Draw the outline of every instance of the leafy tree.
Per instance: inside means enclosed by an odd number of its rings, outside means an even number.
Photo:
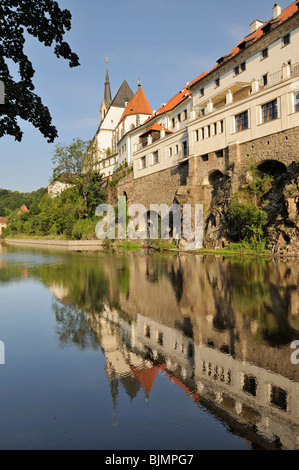
[[[44,194],[48,192],[46,188],[41,188],[37,190],[30,193],[21,193],[17,191],[13,191],[5,189],[0,189],[0,216],[9,216],[13,212],[18,209],[19,210],[24,203],[31,212],[36,210],[36,205],[38,205]],[[35,205],[35,209],[32,209],[32,205]]]
[[[79,138],[75,138],[69,145],[59,144],[56,145],[54,155],[52,159],[54,167],[52,181],[58,180],[62,182],[76,184],[83,204],[83,217],[93,216],[97,206],[106,196],[101,186],[102,182],[102,176],[94,170],[94,165],[98,158],[99,152],[95,141],[84,141]]]
[[[21,141],[23,133],[17,121],[17,116],[30,122],[36,127],[49,142],[53,142],[58,134],[56,128],[52,124],[52,119],[48,108],[44,106],[40,97],[34,93],[34,85],[32,80],[35,72],[31,62],[25,53],[24,49],[26,33],[37,38],[44,46],[51,47],[54,43],[54,52],[57,57],[62,57],[69,61],[69,67],[75,67],[79,65],[79,57],[72,51],[68,43],[63,40],[65,32],[71,29],[71,13],[67,10],[61,10],[57,2],[53,0],[2,0],[0,4],[0,79],[5,83],[5,109],[0,116],[0,137],[6,135],[13,135],[17,141]],[[18,65],[19,82],[15,80],[11,74],[9,66],[11,60]]]

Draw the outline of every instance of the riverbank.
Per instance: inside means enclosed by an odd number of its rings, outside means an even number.
[[[60,248],[71,250],[98,250],[103,249],[103,242],[99,240],[61,240],[39,239],[3,239],[2,242],[9,245],[33,246],[39,248],[45,247]]]
[[[178,248],[175,243],[164,240],[131,241],[125,240],[120,241],[110,240],[80,240],[50,239],[44,238],[40,239],[36,238],[21,238],[11,239],[7,238],[0,241],[9,245],[30,246],[37,248],[51,248],[64,249],[74,251],[85,251],[112,250],[128,252],[142,250],[148,250],[153,252],[174,254],[185,253],[205,255],[206,254],[225,256],[258,256],[271,257],[275,256],[269,251],[259,246],[253,247],[252,245],[244,243],[235,243],[226,248],[218,249],[209,249],[203,248],[195,250],[187,250],[182,248]]]

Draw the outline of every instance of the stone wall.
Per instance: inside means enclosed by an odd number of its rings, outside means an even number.
[[[151,204],[159,204],[164,203],[170,205],[175,201],[177,192],[183,192],[185,196],[184,202],[188,203],[188,195],[196,188],[207,189],[201,192],[195,191],[198,196],[202,193],[203,200],[198,200],[197,203],[207,203],[210,199],[207,193],[217,180],[217,176],[226,175],[231,179],[233,190],[236,190],[240,183],[244,182],[249,167],[253,162],[260,163],[271,160],[283,163],[287,168],[294,162],[298,161],[299,155],[299,127],[241,144],[236,143],[219,152],[212,152],[206,155],[190,157],[189,162],[134,180],[132,173],[120,181],[117,187],[117,195],[120,196],[126,193],[129,203],[140,203],[147,207]]]
[[[236,143],[228,147],[221,152],[212,152],[206,155],[196,157],[190,163],[189,180],[189,184],[211,184],[211,175],[217,171],[227,175],[236,180],[236,184],[242,182],[251,164],[255,162],[259,164],[268,160],[274,160],[282,163],[287,167],[298,160],[299,156],[299,128],[297,127],[286,131],[274,134],[242,144]]]
[[[140,178],[133,180],[133,176],[121,180],[117,188],[118,197],[127,194],[128,204],[137,203],[142,204],[147,208],[149,208],[150,204],[166,204],[171,205],[174,201],[176,193],[179,187],[184,185],[186,182],[188,174],[188,164],[184,163],[179,165],[176,167],[168,169]]]

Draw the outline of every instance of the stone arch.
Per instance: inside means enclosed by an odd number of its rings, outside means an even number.
[[[214,187],[221,181],[224,176],[224,174],[219,170],[214,170],[210,172],[207,178],[208,178],[208,184]]]
[[[268,174],[274,177],[278,177],[282,174],[287,172],[287,168],[285,164],[278,160],[269,159],[261,161],[257,165],[257,167],[260,172]]]

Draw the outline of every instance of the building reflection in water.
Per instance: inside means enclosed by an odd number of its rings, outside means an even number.
[[[299,337],[299,305],[298,288],[299,268],[295,262],[283,263],[263,259],[257,260],[240,260],[184,255],[173,258],[135,254],[103,263],[108,283],[108,293],[99,311],[91,305],[87,310],[87,319],[106,357],[106,370],[110,385],[115,412],[114,425],[117,425],[117,408],[118,386],[122,385],[132,400],[142,390],[148,400],[157,375],[161,370],[198,403],[226,422],[234,432],[264,448],[299,449],[299,367],[291,363],[291,342]]]

